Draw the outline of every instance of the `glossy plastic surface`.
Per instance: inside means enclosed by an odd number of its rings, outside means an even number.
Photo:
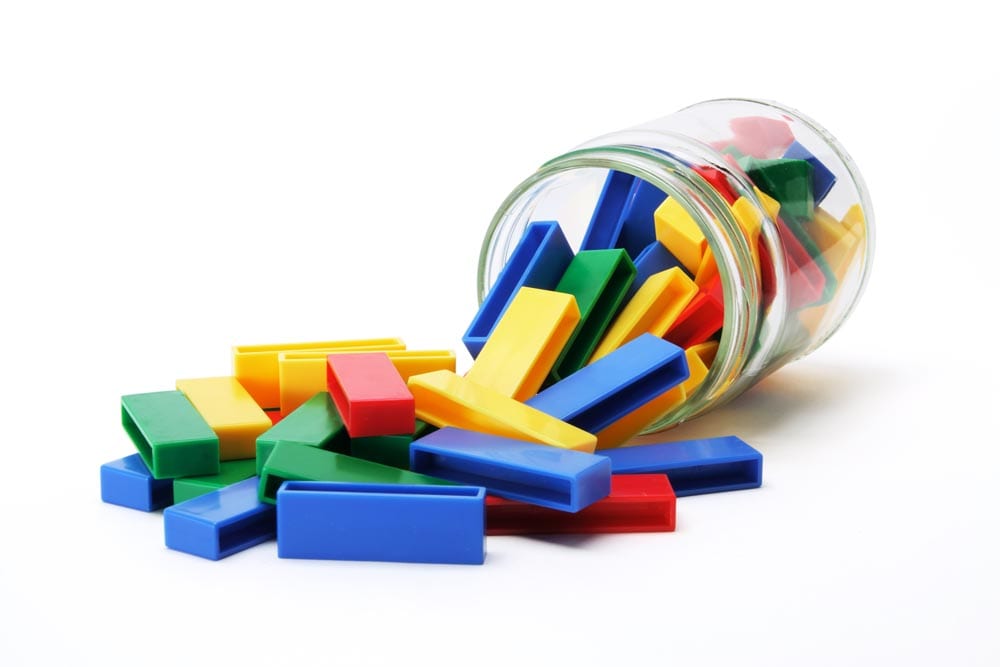
[[[121,396],[121,412],[122,424],[152,475],[158,479],[191,475],[216,474],[219,470],[220,443],[216,434],[187,398],[180,391],[166,391]]]
[[[836,183],[836,176],[820,160],[801,144],[795,140],[789,147],[783,156],[785,159],[802,160],[809,164],[812,168],[811,179],[813,199],[817,206],[822,202]]]
[[[707,241],[701,229],[693,218],[676,198],[668,198],[655,211],[654,218],[656,237],[683,265],[692,275],[696,273],[707,248]]]
[[[414,440],[414,435],[391,435],[389,436],[375,436],[359,438],[351,438],[350,443],[350,455],[354,457],[409,471],[410,443]]]
[[[219,454],[222,461],[255,458],[255,439],[273,425],[270,419],[234,376],[176,380],[176,388],[188,398],[219,438]]]
[[[213,475],[179,478],[173,479],[173,495],[175,503],[179,503],[250,478],[256,475],[255,463],[253,459],[229,461],[220,463],[220,473]]]
[[[103,464],[100,469],[101,497],[103,502],[148,512],[160,509],[173,504],[173,479],[155,479],[139,454],[132,455]]]
[[[636,269],[636,276],[626,293],[626,302],[632,298],[643,284],[653,275],[672,268],[678,267],[690,277],[693,277],[675,256],[660,242],[655,240],[645,247],[633,262]]]
[[[682,348],[687,348],[705,342],[723,327],[724,319],[724,307],[721,294],[721,287],[717,275],[714,281],[702,288],[698,292],[676,319],[664,337]]]
[[[610,462],[604,457],[454,428],[443,428],[412,443],[410,449],[412,470],[462,484],[485,487],[492,494],[568,512],[575,512],[609,495],[611,470]]]
[[[285,482],[277,492],[278,556],[284,558],[295,558],[460,564],[483,564],[485,557],[484,505],[485,491],[480,487],[452,486],[448,487],[310,482]]]
[[[652,223],[655,210],[660,206],[667,196],[656,187],[641,179],[635,178],[629,191],[625,206],[621,214],[621,231],[616,246],[625,249],[633,259],[637,258],[651,243],[655,242],[655,231]]]
[[[256,439],[256,475],[262,474],[264,463],[277,442],[289,442],[344,453],[350,452],[350,440],[346,429],[329,393],[321,390]]]
[[[617,246],[621,235],[623,220],[622,214],[627,203],[631,189],[636,179],[632,175],[621,172],[611,171],[606,179],[580,246],[580,251],[609,249]]]
[[[415,427],[414,399],[401,376],[385,353],[336,354],[327,356],[327,385],[331,396],[351,437],[363,437],[385,435],[411,434]]]

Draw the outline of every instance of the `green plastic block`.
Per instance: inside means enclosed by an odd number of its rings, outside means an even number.
[[[258,437],[256,443],[256,474],[260,475],[267,459],[277,442],[288,442],[347,454],[351,451],[348,433],[329,393],[319,392]]]
[[[173,481],[174,504],[208,493],[252,477],[256,474],[255,465],[255,459],[225,461],[220,463],[220,471],[217,475],[177,478]]]
[[[414,435],[391,435],[387,436],[374,436],[351,439],[351,455],[355,457],[405,470],[409,470],[409,455],[410,443],[414,440]]]
[[[121,396],[122,424],[154,478],[160,479],[199,475],[215,474],[219,472],[219,439],[188,399],[178,390]]]
[[[771,159],[763,160],[751,158],[743,158],[739,162],[753,182],[765,193],[779,202],[784,219],[793,218],[797,221],[811,220],[814,216],[813,167],[806,160],[790,159]]]
[[[417,419],[413,437],[414,440],[421,438],[437,430],[437,427],[429,423],[419,419]]]
[[[580,369],[585,365],[619,309],[636,274],[636,269],[626,251],[622,249],[580,251],[573,259],[556,287],[557,291],[575,296],[581,315],[580,321],[555,364],[550,379],[555,382]]]
[[[278,442],[264,466],[259,485],[258,496],[263,503],[275,504],[277,490],[283,482],[291,480],[304,481],[328,481],[385,484],[438,485],[451,485],[452,483],[432,477],[325,450],[282,442]]]

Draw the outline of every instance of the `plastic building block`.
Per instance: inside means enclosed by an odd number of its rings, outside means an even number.
[[[410,444],[414,439],[414,435],[391,435],[356,438],[350,440],[350,456],[405,470],[409,470]]]
[[[802,224],[804,231],[812,238],[832,267],[837,263],[836,258],[830,259],[830,249],[837,247],[846,236],[855,236],[854,232],[822,208],[817,208],[813,219]]]
[[[279,410],[265,410],[265,413],[271,421],[272,425],[277,424],[283,417],[283,413]]]
[[[621,232],[623,219],[622,213],[627,203],[633,183],[637,180],[631,175],[616,171],[609,171],[604,186],[595,206],[591,219],[580,246],[580,251],[610,249],[617,247]]]
[[[695,220],[676,199],[669,197],[655,210],[654,217],[656,237],[672,254],[678,258],[689,273],[696,274],[707,246],[707,239]]]
[[[652,334],[643,334],[604,357],[546,389],[527,401],[526,405],[558,418],[590,433],[596,433],[687,378],[688,370],[684,350]]]
[[[694,281],[697,287],[701,287],[709,283],[718,276],[718,268],[714,258],[713,252],[710,248],[706,248],[700,264],[695,274]]]
[[[745,158],[743,164],[745,171],[758,188],[779,202],[781,209],[785,216],[800,220],[806,220],[812,217],[815,206],[812,182],[813,176],[813,167],[808,161],[785,159],[758,160],[751,158]]]
[[[666,476],[662,474],[640,474],[636,475],[612,475],[609,496],[576,513],[568,513],[494,496],[486,496],[486,535],[551,534],[593,534],[647,532],[673,532],[676,524],[676,497]]]
[[[415,427],[414,399],[401,376],[385,353],[331,354],[327,359],[327,379],[328,389],[351,437],[405,434],[411,434]]]
[[[785,121],[761,117],[744,117],[731,119],[730,127],[734,135],[732,142],[733,147],[742,154],[759,158],[774,158],[780,156],[794,140],[794,136],[790,127]]]
[[[635,178],[626,199],[625,206],[621,213],[619,237],[615,245],[625,250],[634,259],[651,243],[656,241],[653,219],[654,212],[665,199],[667,195],[657,187],[639,178]]]
[[[721,437],[618,448],[603,452],[611,461],[614,473],[664,473],[669,477],[677,497],[760,487],[762,482],[762,455],[736,436]]]
[[[220,471],[217,475],[178,478],[173,480],[173,496],[176,504],[222,488],[255,476],[255,461],[251,459],[221,462]]]
[[[292,412],[282,421],[260,435],[256,442],[256,475],[262,474],[264,463],[277,442],[287,442],[320,448],[341,453],[349,453],[351,445],[347,431],[329,393],[324,391],[316,394]]]
[[[484,487],[492,494],[568,512],[576,512],[608,495],[610,491],[611,464],[604,457],[455,428],[443,428],[412,443],[410,450],[412,470],[462,484]]]
[[[736,201],[738,197],[727,177],[723,172],[715,168],[707,166],[694,166],[692,169],[705,179],[730,206]]]
[[[779,234],[785,253],[789,278],[789,304],[793,309],[824,302],[824,292],[827,282],[823,272],[800,242],[798,236],[793,232],[782,218],[777,218],[776,221]]]
[[[410,377],[409,387],[415,397],[417,417],[440,427],[449,426],[590,453],[594,451],[597,439],[587,432],[488,388],[480,386],[446,370]]]
[[[276,523],[275,507],[260,503],[257,497],[257,477],[251,478],[169,507],[164,512],[165,543],[168,548],[212,560],[218,560],[261,543],[274,539]]]
[[[758,240],[762,223],[761,215],[757,208],[745,197],[740,197],[734,201],[730,207],[746,238],[752,250],[756,252]]]
[[[217,377],[177,380],[175,387],[187,397],[219,438],[219,457],[221,461],[254,458],[256,437],[273,426],[271,420],[234,376]]]
[[[282,558],[296,558],[459,564],[482,564],[485,558],[484,489],[464,486],[439,487],[311,482],[285,482],[277,493],[278,555]]]
[[[155,479],[139,454],[132,455],[103,464],[100,469],[101,497],[103,502],[148,512],[160,509],[173,504],[173,481],[169,479]]]
[[[154,478],[158,479],[203,474],[216,474],[219,470],[220,441],[216,434],[187,398],[180,391],[166,391],[122,396],[121,401],[122,424]]]
[[[275,409],[279,407],[278,355],[282,352],[305,351],[321,351],[328,354],[346,349],[371,350],[406,349],[403,341],[397,338],[381,338],[353,340],[253,345],[234,346],[233,351],[233,361],[234,375],[262,409]]]
[[[582,251],[575,256],[557,286],[555,290],[575,296],[580,313],[580,321],[554,367],[551,376],[553,380],[559,380],[575,372],[585,365],[610,323],[617,313],[636,274],[635,267],[623,249]]]
[[[858,204],[854,204],[849,209],[840,223],[852,231],[858,236],[863,238],[865,235],[865,219],[862,207]]]
[[[675,321],[664,338],[681,347],[687,348],[706,341],[723,326],[725,313],[720,293],[721,285],[717,275],[715,281],[701,289]]]
[[[286,481],[321,481],[388,484],[433,485],[451,485],[450,482],[349,456],[315,448],[282,442],[277,444],[266,462],[258,485],[258,496],[262,502],[274,504],[279,486]]]
[[[278,366],[280,403],[282,412],[288,414],[318,392],[327,390],[327,356],[331,353],[373,352],[373,350],[328,350],[324,351],[290,352],[279,353]],[[456,367],[456,354],[450,350],[376,350],[385,352],[402,378],[407,380],[410,375],[445,369],[454,371]]]
[[[711,368],[718,350],[719,345],[718,341],[707,341],[690,347],[688,350],[698,355],[706,368]]]
[[[573,257],[573,252],[557,222],[548,221],[530,223],[501,271],[463,337],[463,342],[473,358],[477,356],[516,293],[523,287],[531,287],[543,289],[553,289],[558,283]]]
[[[698,292],[698,286],[679,268],[672,268],[650,277],[620,313],[606,333],[590,359],[590,364],[607,355],[646,332],[660,338],[667,332],[676,319]]]
[[[469,380],[490,388],[518,400],[524,400],[537,393],[580,321],[580,312],[573,296],[559,292],[524,287],[519,290],[466,375]]]
[[[805,160],[812,168],[812,188],[814,201],[816,205],[822,202],[836,183],[836,177],[821,161],[801,144],[795,140],[788,148],[783,156],[786,159]]]
[[[648,278],[657,273],[679,266],[686,274],[691,275],[678,259],[658,241],[654,241],[641,252],[635,260],[636,275],[626,294],[625,302],[631,299]]]

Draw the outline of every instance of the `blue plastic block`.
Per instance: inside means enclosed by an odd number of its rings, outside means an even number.
[[[576,512],[609,495],[611,482],[611,467],[606,457],[449,427],[439,430],[412,443],[410,453],[412,470],[459,483],[486,487],[491,494],[563,511]]]
[[[284,558],[297,558],[463,564],[483,564],[485,557],[485,491],[482,487],[395,485],[292,481],[283,483],[277,494],[278,556]]]
[[[520,288],[525,286],[541,289],[554,289],[558,283],[573,257],[573,253],[557,221],[531,222],[498,277],[463,337],[463,341],[473,358],[477,357],[484,344]]]
[[[263,542],[269,541],[275,537],[275,507],[259,502],[257,494],[258,478],[252,477],[243,481],[191,499],[168,508],[164,512],[165,543],[169,548],[212,560],[218,560]]]
[[[101,483],[101,497],[104,502],[144,511],[152,511],[164,508],[173,503],[173,479],[158,480],[153,477],[141,456],[137,453],[102,465],[100,473]]]
[[[633,259],[637,258],[652,242],[656,241],[654,218],[654,212],[666,198],[666,194],[656,187],[637,177],[633,182],[621,215],[619,236],[617,246],[626,250]]]
[[[690,277],[694,278],[680,261],[659,241],[654,241],[645,247],[635,260],[636,276],[626,293],[625,304],[631,299],[648,278],[657,273],[673,268],[679,268]]]
[[[760,487],[762,482],[762,454],[736,436],[714,438],[625,447],[605,450],[601,453],[611,459],[613,473],[666,473],[678,497]]]
[[[636,338],[609,354],[586,366],[540,392],[525,402],[530,406],[591,433],[596,433],[687,379],[689,372],[684,349],[654,335],[646,333]]]
[[[579,250],[591,250],[612,249],[617,247],[621,231],[622,215],[635,177],[625,173],[614,171],[610,171],[607,177]]]
[[[836,176],[814,155],[801,144],[795,140],[789,147],[782,158],[804,160],[813,167],[812,178],[814,204],[818,206],[836,183]]]

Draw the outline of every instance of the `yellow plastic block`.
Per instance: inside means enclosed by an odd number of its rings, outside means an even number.
[[[278,353],[285,352],[329,349],[333,353],[344,348],[355,348],[369,350],[406,349],[403,341],[397,338],[355,340],[237,346],[233,347],[233,363],[234,375],[243,385],[261,408],[274,409],[279,407]]]
[[[856,253],[860,247],[862,239],[853,231],[847,231],[837,243],[824,251],[824,255],[839,285],[843,281],[855,258]],[[835,302],[802,309],[797,314],[799,320],[811,336],[815,336],[823,323],[824,319],[830,308]],[[863,232],[863,227],[854,227],[857,229]]]
[[[186,396],[219,438],[221,461],[255,458],[257,437],[273,425],[269,418],[234,376],[176,380],[176,388]]]
[[[589,364],[607,355],[623,345],[645,333],[650,333],[662,337],[698,292],[698,286],[678,266],[655,274],[647,279],[613,322],[590,359]]]
[[[860,204],[854,204],[849,209],[840,223],[858,236],[863,238],[865,234],[865,220],[863,211]]]
[[[707,368],[710,368],[713,363],[717,353],[719,345],[718,341],[708,341],[695,345],[688,349],[696,353]]]
[[[754,187],[754,191],[758,199],[759,199],[768,215],[772,220],[776,219],[780,210],[780,206],[779,202],[756,187]]]
[[[590,453],[594,451],[598,439],[589,433],[486,387],[481,386],[450,371],[438,371],[410,377],[408,385],[415,399],[416,417],[439,427],[450,426]]]
[[[337,353],[350,353],[372,351],[371,349],[343,348],[302,352],[281,352],[278,357],[279,389],[280,412],[287,415],[317,393],[327,390],[327,355]],[[456,370],[456,356],[453,350],[384,350],[396,369],[405,380],[414,375],[439,370]]]
[[[684,351],[691,372],[687,380],[650,401],[610,425],[597,434],[597,450],[618,447],[642,432],[648,426],[684,402],[687,398],[704,380],[708,373],[708,369],[694,349],[690,348]]]
[[[762,222],[758,211],[754,205],[746,198],[741,196],[730,207],[735,217],[751,247],[755,250],[760,232]]]
[[[710,248],[706,249],[694,278],[694,282],[699,288],[707,285],[714,277],[718,275],[718,268],[712,252]]]
[[[522,402],[535,395],[548,375],[580,320],[580,312],[574,296],[566,293],[523,287],[517,293],[466,375],[466,379]]]
[[[823,209],[817,207],[813,219],[802,223],[803,228],[824,252],[838,244],[846,234],[853,233],[849,228]]]
[[[654,221],[656,237],[692,274],[696,273],[707,245],[704,234],[690,214],[673,197],[669,197],[654,211]]]

